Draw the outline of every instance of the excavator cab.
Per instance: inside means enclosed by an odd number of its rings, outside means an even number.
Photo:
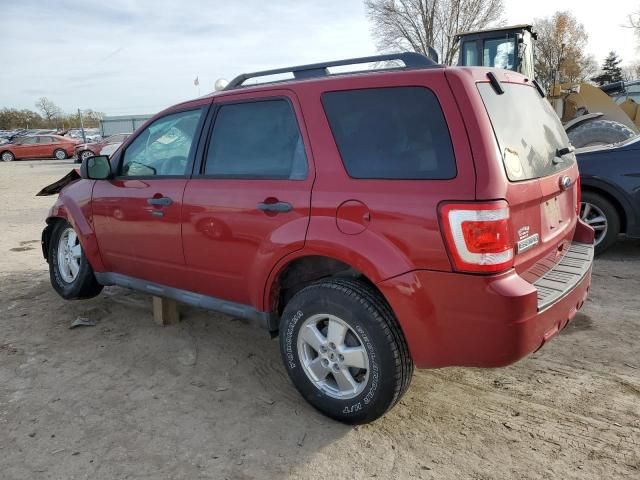
[[[534,41],[538,38],[531,25],[524,24],[479,31],[461,33],[455,36],[460,45],[458,66],[483,66],[499,68],[515,71],[521,73],[530,79],[534,79]]]
[[[580,84],[558,84],[550,86],[547,98],[562,121],[571,143],[577,148],[588,146],[609,144],[623,141],[639,133],[640,119],[640,106],[632,100],[628,99],[619,105],[601,89],[587,83]],[[456,39],[460,45],[458,60],[458,66],[479,66],[499,68],[518,72],[535,81],[534,63],[534,44],[537,39],[537,35],[530,24],[517,25],[457,34]]]

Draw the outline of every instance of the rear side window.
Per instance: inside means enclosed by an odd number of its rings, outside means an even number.
[[[509,180],[516,181],[533,179],[550,175],[572,164],[575,160],[574,154],[567,154],[554,162],[557,150],[567,147],[570,143],[558,117],[548,101],[540,96],[536,89],[528,85],[503,83],[504,94],[498,96],[489,83],[479,83],[478,88],[491,121]]]
[[[332,92],[322,95],[322,102],[347,173],[353,178],[364,179],[451,179],[457,174],[451,139],[444,116],[438,101],[433,92],[423,87],[393,87]]]
[[[307,161],[302,140],[293,108],[286,99],[274,99],[261,101],[222,105],[217,113],[205,164],[205,174],[221,178],[270,179],[285,179],[296,180],[305,179],[307,174]]]

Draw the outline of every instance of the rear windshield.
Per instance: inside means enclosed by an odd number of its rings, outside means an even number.
[[[478,88],[490,118],[501,153],[505,169],[510,181],[519,181],[533,179],[550,175],[565,168],[575,162],[574,154],[567,154],[554,162],[557,150],[569,146],[569,140],[559,119],[548,101],[540,96],[536,89],[526,85],[502,83],[504,94],[498,95],[489,83],[479,83]]]
[[[449,131],[442,110],[434,93],[423,87],[387,87],[324,93],[322,102],[344,165],[350,177],[360,179],[450,179],[456,176],[456,166]]]

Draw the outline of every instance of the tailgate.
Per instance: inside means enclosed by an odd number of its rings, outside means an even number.
[[[532,283],[555,265],[569,249],[577,221],[576,205],[578,200],[579,176],[575,158],[562,124],[549,103],[533,86],[520,83],[502,83],[503,92],[499,93],[488,83],[480,82],[478,88],[493,128],[508,184],[505,196],[509,204],[513,239],[515,250],[514,265],[517,271]]]

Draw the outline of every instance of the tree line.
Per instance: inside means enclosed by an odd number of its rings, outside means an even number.
[[[451,65],[457,61],[459,45],[455,38],[458,33],[481,30],[506,24],[503,17],[504,7],[502,0],[364,0],[365,9],[372,26],[372,31],[380,51],[414,51],[428,56],[430,45],[440,53],[440,63]],[[615,81],[636,79],[640,78],[640,64],[636,63],[626,67],[621,66],[622,61],[614,51],[610,53],[603,66],[599,68],[594,56],[586,52],[588,34],[583,26],[570,11],[559,11],[548,17],[534,19],[533,26],[538,35],[535,53],[535,78],[546,88],[555,83],[578,83],[590,81],[601,85]],[[629,16],[629,28],[634,28],[640,39],[640,12]]]
[[[27,129],[36,129],[40,128],[61,129],[77,128],[81,127],[81,123],[86,128],[94,128],[99,126],[99,121],[104,115],[103,113],[88,109],[82,111],[82,120],[79,113],[66,113],[53,102],[45,97],[41,97],[35,102],[36,111],[28,109],[4,108],[0,109],[0,130]]]

